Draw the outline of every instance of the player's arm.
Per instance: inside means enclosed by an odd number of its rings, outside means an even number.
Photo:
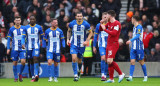
[[[8,36],[7,41],[7,53],[9,56],[10,50],[10,40],[11,40],[13,35],[11,30],[10,28],[7,38]]]
[[[116,36],[119,30],[119,25],[117,25],[113,27],[115,28],[111,31],[106,29],[104,29],[105,32],[113,36]]]
[[[126,42],[126,44],[129,44],[135,40],[139,38],[142,32],[142,28],[141,27],[137,27],[137,31],[138,30],[135,37],[134,37]]]
[[[72,29],[71,30],[72,26],[72,25],[71,22],[68,26],[67,37],[67,44],[69,47],[71,35]]]
[[[86,40],[87,41],[89,41],[93,35],[93,32],[91,28],[89,31],[89,34]]]
[[[27,33],[26,32],[26,28],[23,30],[21,42],[23,50],[24,48],[25,50],[25,41]]]
[[[60,37],[61,35],[60,39],[61,37],[62,48],[61,51],[63,55],[65,52],[65,41],[64,37],[65,39],[63,32],[64,31],[61,31],[61,34]]]
[[[97,40],[99,32],[99,28],[100,26],[101,25],[97,24],[96,29],[94,34],[93,47],[93,51],[95,54],[97,50],[96,49]]]
[[[46,42],[48,38],[48,34],[46,29],[44,36],[42,40],[42,48],[46,48]]]
[[[108,28],[108,22],[105,26],[102,22],[99,27],[99,31],[103,31]]]
[[[39,31],[40,29],[40,36],[42,40],[44,36],[44,35],[41,25]]]

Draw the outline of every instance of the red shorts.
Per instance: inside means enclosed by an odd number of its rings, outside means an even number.
[[[114,59],[117,52],[119,48],[119,45],[113,45],[111,46],[107,46],[106,51],[106,58],[113,58]]]

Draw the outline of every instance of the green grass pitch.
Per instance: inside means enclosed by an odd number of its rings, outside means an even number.
[[[160,78],[149,78],[147,82],[143,82],[143,80],[142,82],[143,78],[133,78],[135,79],[131,82],[126,81],[125,79],[120,83],[118,83],[118,78],[113,79],[115,80],[115,83],[102,83],[104,82],[100,81],[100,78],[87,78],[83,77],[81,78],[80,78],[78,82],[74,82],[73,79],[74,78],[58,78],[59,82],[55,83],[57,82],[48,82],[48,78],[39,78],[41,79],[37,82],[30,82],[30,80],[32,79],[28,78],[23,79],[23,82],[12,82],[15,80],[11,79],[0,79],[0,86],[160,86]]]

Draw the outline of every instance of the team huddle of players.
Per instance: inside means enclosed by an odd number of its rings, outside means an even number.
[[[32,77],[31,83],[32,82],[37,82],[39,78],[39,74],[38,76],[39,70],[39,64],[40,42],[40,37],[42,40],[42,48],[46,48],[46,57],[48,61],[48,68],[49,80],[47,81],[53,81],[51,72],[52,74],[51,66],[54,59],[54,81],[57,82],[59,81],[57,79],[59,70],[58,68],[58,64],[60,61],[60,56],[61,50],[64,50],[65,46],[65,42],[63,32],[59,27],[58,29],[58,23],[57,19],[52,19],[51,22],[51,27],[46,30],[44,34],[40,25],[36,24],[36,20],[35,16],[31,15],[30,18],[30,24],[26,26],[24,26],[20,25],[21,21],[21,17],[19,16],[15,17],[14,21],[15,25],[14,26],[10,28],[8,35],[7,48],[7,54],[11,53],[10,52],[10,40],[12,40],[12,44],[11,57],[13,61],[13,65],[14,81],[17,82],[19,78],[19,81],[22,82],[22,73],[24,69],[26,61],[26,57],[27,57],[31,64],[30,65],[30,70]],[[97,24],[94,36],[93,47],[93,53],[97,53],[96,47],[97,41],[98,38],[98,44],[101,57],[101,81],[105,81],[105,83],[113,83],[114,81],[113,77],[115,69],[118,73],[119,75],[119,79],[118,81],[119,83],[124,79],[125,75],[121,70],[118,65],[114,60],[117,51],[119,47],[119,45],[118,41],[121,30],[121,26],[120,22],[115,19],[116,13],[112,10],[110,10],[107,12],[102,13],[102,19],[99,24]],[[74,74],[74,81],[78,81],[80,77],[80,70],[81,70],[83,54],[85,50],[85,46],[87,45],[91,38],[93,34],[92,29],[90,28],[90,24],[87,21],[83,20],[83,14],[80,12],[75,15],[76,20],[71,21],[69,24],[67,34],[67,45],[70,46],[70,53],[72,56],[72,66]],[[125,80],[130,81],[132,81],[133,74],[136,60],[138,60],[142,67],[144,74],[144,80],[142,81],[147,81],[147,73],[146,66],[144,62],[144,51],[142,39],[143,37],[143,30],[142,26],[138,23],[140,17],[134,16],[132,18],[132,23],[134,24],[133,31],[133,38],[127,41],[126,44],[128,44],[132,43],[132,46],[130,52],[131,65],[130,66],[130,76]],[[18,57],[20,58],[21,62],[20,71],[18,76],[17,69],[17,65]],[[109,73],[109,78],[108,80],[106,79],[108,71]],[[87,31],[89,32],[88,37],[87,35]]]

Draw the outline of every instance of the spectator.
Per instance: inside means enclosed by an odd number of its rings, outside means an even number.
[[[7,38],[6,40],[5,35],[2,31],[1,34],[1,40],[5,47],[6,49],[7,47]]]
[[[94,3],[93,2],[91,6],[93,14],[98,18],[99,18],[99,11],[96,7],[96,4]]]
[[[133,0],[132,6],[133,6],[135,11],[139,11],[143,14],[147,12],[148,12],[148,7],[147,0]]]
[[[152,21],[153,31],[158,30],[160,33],[160,30],[158,26],[158,22],[153,22]]]
[[[154,15],[153,18],[153,22],[159,22],[159,20],[158,15]]]
[[[146,15],[142,15],[142,26],[145,27],[150,24],[150,22]]]
[[[143,38],[144,48],[144,52],[148,55],[150,55],[150,52],[148,47],[149,45],[150,40],[152,39],[153,35],[152,31],[153,29],[151,25],[147,25],[147,26],[144,32],[143,33]]]
[[[149,44],[148,48],[149,46],[149,49],[155,48],[155,45],[156,43],[160,43],[159,33],[158,30],[155,30],[153,34],[153,38],[150,40]]]
[[[155,45],[155,49],[157,54],[160,55],[160,43],[156,43]]]
[[[160,15],[159,11],[160,9],[160,0],[148,0],[148,4],[151,9],[150,8],[150,12],[156,14]]]
[[[1,10],[0,12],[0,25],[3,27],[7,26],[6,25],[6,20],[2,14]]]
[[[60,11],[63,10],[65,11],[65,16],[69,16],[69,11],[71,10],[72,6],[70,2],[66,0],[62,0],[64,1],[61,3],[60,2],[59,9],[56,10],[56,13],[55,18],[58,18],[60,15]]]
[[[129,58],[128,59],[129,55],[129,49],[128,51],[127,47],[122,38],[119,38],[118,43],[119,41],[119,49],[117,53],[118,57],[119,58],[115,58],[119,61],[127,61]]]
[[[106,4],[105,2],[103,6],[105,7],[101,10],[104,10],[101,12],[105,12],[109,10],[114,10],[116,13],[116,19],[119,20],[119,15],[121,7],[121,5],[118,5],[118,4],[117,0],[107,0],[107,2]],[[120,1],[119,3],[121,3]]]
[[[76,7],[81,13],[82,11],[83,16],[85,13],[85,8],[86,7],[82,6],[81,2],[77,2]]]
[[[6,49],[4,44],[2,43],[1,34],[0,35],[0,64],[2,62],[6,62],[4,61],[8,59],[5,58],[6,54]]]
[[[72,11],[72,13],[70,17],[70,21],[75,19],[75,14],[79,12],[80,12],[77,8],[73,8]]]
[[[33,12],[33,15],[37,16],[36,17],[36,22],[37,24],[41,24],[42,22],[43,16],[41,11],[40,4],[38,1],[39,0],[33,0],[32,4],[28,6],[28,8],[27,12]]]
[[[155,49],[153,47],[150,52],[151,54],[152,55],[147,55],[146,61],[151,62],[156,62],[157,60],[158,57],[159,59],[159,55],[157,54]]]
[[[48,9],[52,11],[53,11],[57,10],[55,8],[55,2],[54,4],[53,0],[47,0],[47,2],[43,4],[44,10],[45,11]]]
[[[91,8],[89,7],[87,7],[86,17],[85,15],[85,17],[88,22],[90,23],[88,24],[95,25],[98,23],[98,19],[93,13]]]
[[[63,10],[60,11],[60,16],[56,19],[58,19],[58,22],[63,22],[63,18],[65,17],[65,11]]]
[[[45,19],[45,23],[44,21],[43,26],[44,30],[43,28],[44,31],[50,27],[51,27],[51,23],[49,22],[51,22],[51,18],[48,14]]]
[[[46,9],[46,11],[43,11],[43,15],[46,16],[48,15],[49,16],[52,18],[54,18],[55,15],[54,12],[49,9]]]

